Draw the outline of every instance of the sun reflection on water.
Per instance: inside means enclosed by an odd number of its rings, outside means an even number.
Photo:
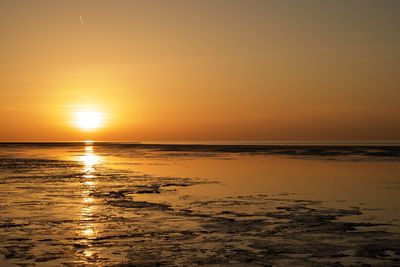
[[[99,156],[95,155],[93,151],[93,146],[86,146],[85,149],[85,153],[82,157],[81,155],[80,161],[83,162],[84,166],[84,177],[87,178],[93,178],[93,177],[92,173],[96,170],[94,168],[97,163],[98,165],[100,158],[99,160]]]
[[[88,246],[84,251],[83,256],[89,260],[95,253],[91,246],[91,239],[95,238],[98,233],[98,224],[96,223],[97,207],[96,202],[96,198],[92,196],[96,190],[97,185],[98,181],[97,182],[96,168],[100,161],[100,157],[95,154],[94,148],[92,142],[85,142],[84,151],[84,155],[79,157],[79,161],[83,163],[82,188],[81,192],[82,198],[82,203],[80,213],[80,226],[78,234]]]

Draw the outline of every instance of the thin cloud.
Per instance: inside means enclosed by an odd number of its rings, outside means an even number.
[[[79,16],[80,18],[80,20],[82,28],[86,27],[85,26],[85,24],[81,15]]]

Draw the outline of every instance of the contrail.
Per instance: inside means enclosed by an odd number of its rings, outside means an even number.
[[[80,21],[81,23],[83,29],[85,25],[83,19],[81,15],[78,17],[80,17]]]

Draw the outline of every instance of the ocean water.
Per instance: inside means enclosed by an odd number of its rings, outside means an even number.
[[[0,266],[270,266],[377,266],[400,266],[400,147],[392,145],[295,145],[225,144],[215,145],[108,143],[2,143],[0,147]]]

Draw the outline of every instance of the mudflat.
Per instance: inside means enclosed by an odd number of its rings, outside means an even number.
[[[0,266],[269,266],[400,266],[400,205],[398,201],[400,190],[400,147],[394,146],[224,145],[169,145],[102,143],[86,144],[78,143],[0,144]]]

